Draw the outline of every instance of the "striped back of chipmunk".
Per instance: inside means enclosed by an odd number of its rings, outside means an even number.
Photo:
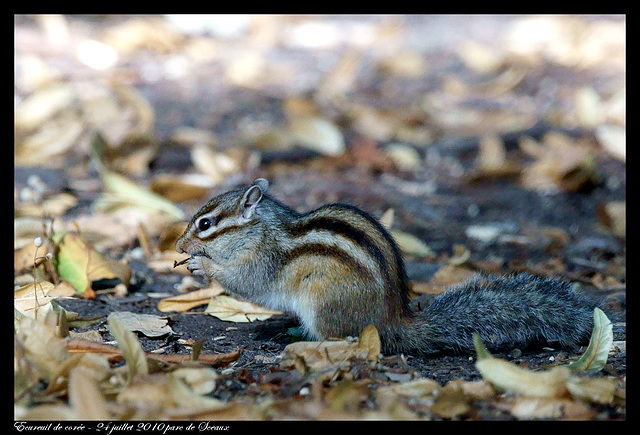
[[[221,195],[213,199],[200,210],[191,221],[177,248],[212,249],[214,245],[228,252],[242,245],[255,244],[252,262],[255,268],[260,264],[269,270],[263,270],[265,279],[272,279],[295,261],[303,257],[321,256],[330,257],[355,273],[353,280],[367,276],[368,282],[377,283],[384,295],[391,314],[401,316],[409,314],[407,306],[409,295],[408,280],[399,250],[393,239],[380,223],[359,208],[343,204],[329,204],[304,214],[298,213],[266,193],[261,196],[254,215],[247,219],[242,216],[244,196],[243,190],[234,190]],[[211,221],[210,226],[202,225],[204,219]]]
[[[394,312],[401,315],[406,315],[409,294],[408,279],[399,249],[391,236],[382,225],[365,212],[356,207],[344,204],[329,204],[305,214],[300,215],[283,229],[291,238],[292,246],[286,257],[293,258],[303,255],[319,255],[331,256],[355,270],[371,274],[383,287],[389,308]]]

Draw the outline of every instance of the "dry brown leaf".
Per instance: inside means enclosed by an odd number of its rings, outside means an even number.
[[[220,377],[216,371],[207,367],[179,367],[171,373],[180,379],[188,385],[196,394],[203,395],[211,393],[215,390],[218,378]]]
[[[552,132],[544,136],[542,145],[538,145],[530,139],[521,142],[522,149],[535,157],[536,161],[523,169],[521,181],[524,187],[535,190],[546,191],[550,190],[555,191],[574,192],[580,189],[593,179],[595,167],[594,152],[590,147],[582,143],[560,133]]]
[[[385,229],[389,230],[392,226],[394,221],[395,216],[395,212],[393,208],[391,208],[386,210],[380,218],[379,221],[385,228]]]
[[[52,297],[73,297],[76,293],[76,289],[72,285],[65,281],[60,281],[55,287],[48,292],[48,295]]]
[[[393,139],[396,131],[401,126],[401,120],[397,118],[394,114],[376,110],[374,108],[362,105],[356,105],[350,108],[350,116],[352,120],[352,127],[367,138],[376,142],[385,142]]]
[[[469,399],[465,393],[462,380],[460,379],[456,379],[451,381],[437,392],[433,405],[430,407],[430,411],[444,418],[453,418],[461,416],[469,412],[471,408]]]
[[[487,382],[483,380],[479,380],[477,381],[473,381],[463,382],[462,386],[465,393],[471,400],[476,401],[486,400],[495,395],[496,393],[495,389]]]
[[[348,363],[351,358],[358,358],[365,359],[369,354],[367,350],[359,348],[357,343],[344,340],[338,341],[308,342],[296,342],[286,346],[281,355],[280,366],[286,368],[298,367],[301,361],[306,367],[316,370],[333,366],[339,366]]]
[[[331,121],[322,117],[294,115],[290,117],[287,129],[291,141],[294,143],[318,152],[325,155],[334,156],[342,155],[346,149],[345,143],[341,130]]]
[[[411,171],[419,169],[422,165],[422,160],[417,150],[410,146],[398,143],[388,144],[384,149],[384,152],[393,162],[400,171]]]
[[[231,174],[240,170],[242,166],[240,161],[227,153],[214,151],[206,145],[198,144],[191,149],[191,159],[196,169],[209,178],[211,184],[218,185]]]
[[[567,383],[570,372],[568,368],[564,367],[555,367],[547,371],[536,372],[522,368],[514,364],[498,358],[489,357],[489,358],[480,359],[476,362],[476,366],[485,381],[489,382],[497,388],[503,389],[521,394],[528,397],[549,398],[561,398],[567,394]]]
[[[404,78],[417,78],[423,76],[427,73],[427,63],[422,53],[415,51],[403,51],[401,52],[396,52],[382,59],[379,63],[379,68],[385,73]]]
[[[403,253],[418,257],[435,258],[435,254],[428,245],[419,238],[409,233],[398,230],[391,230],[389,231]]]
[[[172,201],[177,202],[196,200],[201,200],[208,192],[213,185],[209,177],[199,174],[184,174],[180,175],[168,174],[155,175],[151,181],[150,186],[150,190]]]
[[[430,282],[412,282],[412,292],[419,294],[440,294],[449,287],[472,279],[479,273],[467,263],[465,250],[461,247],[458,252],[454,251],[455,257],[447,264],[441,267],[433,276]],[[461,262],[460,265],[455,263]]]
[[[166,22],[158,17],[157,19],[149,18],[137,18],[125,21],[123,23],[109,28],[105,34],[103,40],[104,43],[112,47],[121,53],[126,54],[132,53],[138,50],[148,50],[159,53],[166,53],[173,52],[179,45],[183,38],[176,29]]]
[[[15,126],[19,129],[29,130],[40,126],[59,111],[65,108],[73,102],[73,94],[71,86],[65,83],[54,83],[35,92],[24,99],[17,104],[15,110]]]
[[[45,404],[39,406],[28,408],[24,414],[20,416],[20,420],[25,420],[29,421],[31,420],[38,421],[36,420],[51,421],[74,420],[78,419],[71,407],[64,405],[53,405]]]
[[[109,315],[107,322],[111,334],[118,343],[118,347],[122,352],[125,359],[128,372],[128,384],[131,384],[137,375],[146,375],[149,371],[146,359],[140,343],[134,333],[125,326],[118,318],[118,316]]]
[[[588,403],[605,404],[613,404],[617,386],[617,380],[610,378],[593,378],[572,376],[567,383],[567,387],[569,391],[574,398]]]
[[[69,402],[75,413],[76,418],[84,420],[108,420],[112,417],[107,410],[107,403],[95,379],[88,373],[89,369],[82,366],[72,368],[69,377],[69,382],[68,386]]]
[[[477,165],[481,171],[491,172],[491,173],[502,170],[506,163],[506,151],[504,143],[498,136],[493,135],[491,136],[485,136],[480,139],[479,150],[479,154],[477,160]]]
[[[569,399],[557,398],[517,397],[513,405],[510,409],[511,414],[516,417],[522,419],[558,419],[560,418],[586,420],[592,418],[596,412],[583,403]]]
[[[36,252],[38,249],[33,242],[32,238],[32,243],[28,243],[18,249],[14,249],[14,270],[18,272],[25,270],[29,270],[33,269],[34,265],[38,261],[36,258]],[[40,249],[40,255],[44,255],[43,249]]]
[[[361,334],[358,343],[358,348],[367,351],[367,359],[372,361],[376,361],[381,352],[381,342],[379,334],[377,330],[374,325],[369,325],[364,328]]]
[[[494,45],[490,45],[474,40],[466,40],[456,48],[456,53],[466,65],[466,66],[479,73],[486,74],[494,72],[504,64],[505,60],[505,53],[501,51]]]
[[[158,418],[164,410],[178,406],[171,394],[168,384],[168,377],[163,373],[156,373],[152,374],[141,374],[130,380],[127,386],[123,387],[118,393],[116,400],[117,403],[140,412],[144,412],[144,416]]]
[[[599,204],[596,213],[598,218],[616,237],[626,237],[626,201],[613,201],[603,205]]]
[[[72,353],[95,353],[108,355],[108,359],[113,362],[117,362],[122,360],[124,356],[122,350],[114,346],[104,344],[85,339],[74,339],[63,340],[63,342],[66,348]],[[239,349],[227,353],[215,354],[209,354],[199,353],[197,362],[201,364],[210,365],[214,367],[223,367],[236,360],[242,355],[242,351]],[[168,363],[186,363],[192,361],[192,356],[188,354],[163,354],[147,353],[145,357]]]
[[[124,311],[112,312],[109,316],[110,319],[117,319],[120,324],[125,328],[131,331],[136,331],[153,338],[160,337],[174,332],[168,324],[168,318],[147,314],[141,314]]]
[[[22,345],[26,353],[25,357],[37,368],[43,379],[50,383],[55,381],[62,365],[69,359],[71,355],[67,350],[61,340],[56,337],[55,331],[46,325],[28,317],[23,317],[18,323],[16,336]]]
[[[222,409],[227,407],[225,401],[204,395],[194,391],[184,380],[183,376],[178,376],[173,372],[166,375],[168,383],[169,390],[172,397],[177,406],[193,409],[212,410]],[[215,370],[208,368],[201,368],[199,372],[207,371],[210,375],[212,371],[215,376]],[[216,387],[214,379],[212,388]]]
[[[187,311],[197,306],[208,304],[211,298],[222,294],[225,290],[218,284],[212,283],[209,287],[184,294],[160,300],[158,304],[158,310],[163,312],[180,311]]]
[[[51,311],[50,303],[54,298],[49,296],[49,292],[54,288],[53,284],[47,281],[41,281],[34,284],[28,284],[14,291],[14,307],[21,313],[32,318],[36,317],[37,312],[37,319],[43,319],[46,312]]]
[[[227,64],[224,74],[225,79],[234,85],[253,88],[257,85],[264,76],[266,69],[268,65],[264,56],[258,52],[247,51],[242,54],[235,57],[232,61]]]
[[[45,216],[50,217],[61,216],[69,209],[77,205],[78,200],[75,196],[65,193],[58,193],[47,198],[43,201],[35,204],[33,203],[20,203],[16,204],[15,212],[15,216],[31,216],[40,217]]]
[[[214,297],[210,300],[205,312],[213,316],[225,321],[237,322],[241,323],[252,322],[256,320],[265,320],[274,315],[282,314],[281,312],[267,309],[246,301],[242,301],[226,295],[219,295]]]
[[[589,129],[593,129],[599,125],[604,121],[604,109],[601,98],[595,90],[592,87],[587,86],[577,89],[574,95],[574,115],[579,126]]]
[[[101,166],[99,173],[104,185],[105,192],[98,200],[94,202],[94,207],[98,210],[105,210],[124,207],[129,208],[138,208],[155,213],[159,212],[163,212],[175,220],[181,220],[185,218],[185,213],[170,201],[140,185],[124,176],[108,170]]]
[[[218,140],[215,134],[211,130],[201,129],[185,126],[178,126],[171,134],[170,140],[182,145],[191,146],[198,144],[203,144],[212,148],[218,145]]]
[[[401,383],[391,384],[390,385],[378,388],[376,394],[391,394],[394,400],[397,400],[396,396],[419,398],[433,395],[440,389],[440,385],[434,380],[426,378],[421,378],[410,381]]]
[[[473,278],[478,272],[465,264],[461,264],[449,263],[441,268],[435,273],[431,283],[435,285],[446,286],[455,285],[464,282]]]

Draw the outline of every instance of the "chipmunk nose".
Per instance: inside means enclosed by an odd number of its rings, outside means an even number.
[[[176,242],[175,247],[176,251],[180,253],[185,253],[185,242],[183,237],[180,237]]]

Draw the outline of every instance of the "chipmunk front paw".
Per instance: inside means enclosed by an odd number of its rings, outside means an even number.
[[[188,259],[187,264],[187,268],[192,274],[205,276],[212,277],[216,269],[216,265],[212,260],[205,256],[199,255],[194,255]]]

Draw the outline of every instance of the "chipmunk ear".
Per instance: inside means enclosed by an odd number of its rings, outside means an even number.
[[[259,187],[263,194],[267,192],[269,186],[269,182],[265,179],[263,178],[259,178],[255,180],[254,180],[251,186],[255,185]]]
[[[253,182],[251,186],[244,193],[240,203],[240,208],[242,215],[246,220],[250,218],[255,214],[255,209],[268,188],[268,180],[260,178]]]

